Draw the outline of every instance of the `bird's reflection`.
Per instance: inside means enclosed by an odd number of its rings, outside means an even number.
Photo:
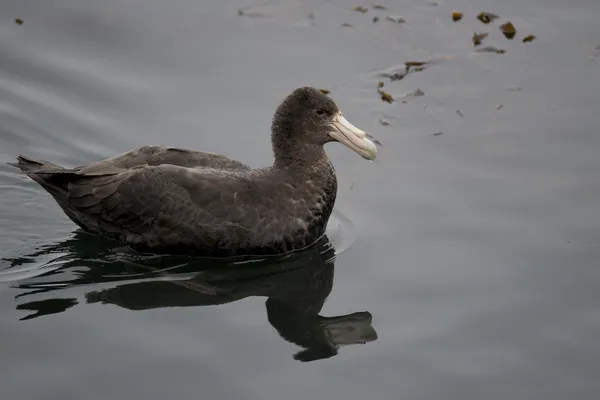
[[[377,334],[372,325],[372,316],[368,311],[330,317],[318,315],[333,287],[335,250],[326,236],[308,249],[280,257],[231,261],[198,259],[169,256],[151,256],[132,253],[84,233],[77,233],[66,241],[42,249],[25,257],[8,260],[13,268],[28,263],[50,253],[57,255],[51,262],[61,266],[38,277],[16,283],[13,287],[24,291],[15,297],[20,301],[35,295],[46,299],[24,302],[18,305],[17,309],[31,311],[22,321],[62,312],[80,303],[76,298],[62,298],[56,295],[63,289],[90,286],[96,289],[85,293],[85,303],[111,304],[131,310],[144,310],[167,307],[189,307],[225,304],[253,296],[265,296],[268,321],[284,339],[304,348],[293,357],[304,362],[336,356],[340,346],[371,342],[377,339]]]

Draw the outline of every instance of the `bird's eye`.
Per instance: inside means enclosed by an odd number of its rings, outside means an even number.
[[[316,109],[315,111],[317,115],[323,115],[327,112],[325,110],[321,109]]]

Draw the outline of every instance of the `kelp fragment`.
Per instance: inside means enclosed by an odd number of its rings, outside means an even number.
[[[430,135],[435,136],[439,136],[443,134],[443,132],[441,131],[433,133]]]
[[[355,11],[359,12],[364,13],[368,12],[368,8],[361,6],[357,6],[352,9],[354,11]]]
[[[326,95],[330,93],[330,90],[326,89],[319,89],[321,93],[322,92],[323,94],[327,94]]]
[[[424,70],[429,62],[423,61],[406,61],[405,64],[405,69],[403,72],[385,73],[386,72],[378,74],[383,77],[389,78],[391,81],[395,81],[403,79],[407,74],[414,72],[419,72]]]
[[[407,70],[412,67],[419,67],[424,66],[428,63],[425,61],[408,61],[404,63]]]
[[[385,10],[388,8],[382,5],[375,5],[374,4],[373,9],[384,10]]]
[[[536,37],[535,35],[531,34],[527,36],[526,36],[522,39],[522,43],[523,41],[524,43],[533,41]]]
[[[384,86],[384,82],[380,81],[381,82],[378,82],[377,90],[381,97],[381,100],[390,103],[392,103],[394,100],[392,95],[380,89]]]
[[[513,24],[509,21],[500,26],[500,29],[507,39],[513,39],[516,34],[516,30]]]
[[[472,39],[474,47],[475,46],[477,46],[481,44],[482,40],[488,37],[489,33],[474,33]]]
[[[495,47],[491,46],[485,46],[487,47],[480,48],[475,51],[478,52],[485,52],[492,53],[503,54],[507,51],[504,49],[499,49]]]
[[[410,93],[405,96],[417,97],[420,97],[425,95],[425,91],[424,93],[420,88],[417,88],[417,89]]]
[[[463,17],[463,13],[457,11],[453,11],[455,12],[452,12],[452,20],[455,22],[460,21]]]
[[[379,92],[381,96],[381,99],[386,102],[391,103],[394,101],[393,96],[390,94],[384,91],[380,90]]]
[[[398,16],[386,16],[386,20],[396,23],[400,23],[399,24],[407,22],[405,21],[407,20],[403,18]]]
[[[482,23],[487,24],[498,18],[500,18],[496,15],[488,12],[481,12],[481,13],[477,15],[477,19],[479,19]]]
[[[20,18],[16,18],[15,21],[16,24],[21,25],[23,24],[23,20]]]

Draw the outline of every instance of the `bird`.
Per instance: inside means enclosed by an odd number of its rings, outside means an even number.
[[[328,142],[340,142],[366,160],[373,161],[377,155],[377,148],[368,134],[348,121],[332,98],[314,87],[305,86],[296,89],[286,96],[276,109],[271,121],[271,140],[274,160],[271,166],[253,168],[244,163],[216,153],[161,145],[146,145],[115,156],[73,168],[68,168],[19,154],[16,163],[7,163],[19,169],[49,193],[67,216],[85,232],[116,241],[138,252],[158,254],[171,254],[207,257],[229,257],[259,255],[277,255],[306,248],[323,236],[337,197],[336,171],[324,148]]]

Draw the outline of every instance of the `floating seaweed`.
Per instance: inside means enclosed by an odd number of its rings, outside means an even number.
[[[340,26],[345,27],[351,27],[353,26],[349,23],[344,23]]]
[[[418,88],[412,92],[406,95],[409,96],[416,97],[420,97],[425,95],[425,91],[424,93],[420,88]]]
[[[460,110],[456,110],[456,114],[461,117],[465,116],[464,115]]]
[[[387,73],[385,72],[378,75],[388,78],[392,81],[402,80],[407,74],[414,72],[418,72],[423,71],[426,67],[429,62],[423,61],[406,61],[405,64],[405,70],[402,72]]]
[[[480,45],[483,40],[484,39],[488,37],[489,33],[474,33],[472,39],[474,47]]]
[[[407,20],[403,18],[398,16],[386,16],[386,20],[396,23],[400,23],[399,24],[407,22],[405,21]]]
[[[408,61],[406,62],[405,63],[406,69],[408,69],[412,67],[420,67],[425,65],[428,63],[425,61]]]
[[[364,13],[368,12],[368,8],[361,6],[357,6],[352,9],[354,11],[355,11],[359,12]]]
[[[481,13],[477,15],[477,19],[479,19],[482,23],[487,24],[498,18],[500,18],[496,15],[488,12],[481,12]]]
[[[375,23],[379,21],[379,17],[378,16],[374,16],[376,17],[373,17],[373,23]]]
[[[491,46],[485,46],[487,47],[480,48],[475,51],[478,52],[485,52],[492,53],[503,54],[507,51],[504,49],[499,49],[495,47]]]
[[[533,41],[536,37],[535,35],[531,34],[527,36],[526,36],[522,39],[522,43],[523,41],[524,43]]]
[[[393,96],[390,94],[384,91],[380,90],[379,92],[381,96],[381,99],[386,102],[391,103],[394,101]]]
[[[20,18],[17,18],[14,20],[16,24],[21,25],[22,25],[24,21]]]
[[[395,81],[403,79],[406,75],[406,73],[403,73],[398,72],[388,75],[391,81]]]
[[[509,21],[500,26],[500,29],[507,39],[513,39],[516,34],[516,30],[513,24]]]
[[[328,95],[330,92],[330,90],[326,89],[319,89],[321,93],[322,92],[324,94]]]
[[[390,123],[387,121],[383,119],[379,119],[378,121],[381,125],[386,126],[390,126]]]
[[[457,11],[453,11],[455,12],[452,12],[452,20],[455,22],[460,21],[463,17],[463,13]]]
[[[382,5],[375,5],[374,4],[373,9],[384,10],[385,10],[388,8]]]
[[[381,97],[381,100],[386,102],[391,103],[395,100],[394,99],[392,95],[380,89],[384,86],[384,82],[380,81],[381,82],[378,82],[377,90]]]
[[[504,106],[505,105],[501,104],[497,106],[496,109],[497,110],[501,110]]]
[[[435,136],[439,136],[443,134],[443,132],[441,131],[433,133],[430,135]]]

